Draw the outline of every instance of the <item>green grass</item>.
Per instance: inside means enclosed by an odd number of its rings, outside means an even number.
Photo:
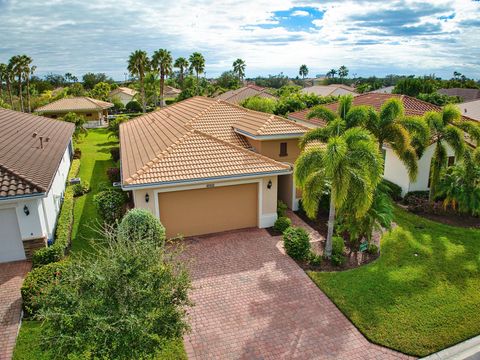
[[[90,129],[87,136],[80,140],[76,146],[82,150],[81,164],[78,176],[84,181],[89,181],[92,190],[87,194],[75,199],[74,220],[72,232],[72,246],[71,251],[73,256],[82,253],[93,253],[89,240],[99,238],[98,230],[100,223],[100,219],[93,201],[93,197],[98,191],[100,185],[109,181],[105,171],[115,165],[110,156],[110,148],[118,145],[118,141],[110,136],[106,129]],[[41,335],[42,329],[40,323],[36,321],[24,320],[22,324],[15,348],[14,355],[14,360],[44,360],[52,358],[51,353],[41,347]],[[178,339],[169,343],[158,355],[157,359],[168,360],[187,359],[182,340]]]
[[[358,328],[371,341],[415,356],[424,356],[480,334],[480,230],[453,227],[430,221],[408,213],[400,209],[396,209],[395,214],[398,227],[385,235],[382,240],[381,255],[377,261],[366,266],[345,272],[329,273],[308,272],[311,278]]]

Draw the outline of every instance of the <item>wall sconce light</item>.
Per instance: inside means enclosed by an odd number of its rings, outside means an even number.
[[[24,212],[27,217],[30,213],[29,209],[26,204],[23,209]]]
[[[272,185],[272,181],[270,179],[267,185],[267,188],[270,189],[271,189]]]
[[[148,192],[145,196],[145,202],[148,203],[149,201],[149,196]]]

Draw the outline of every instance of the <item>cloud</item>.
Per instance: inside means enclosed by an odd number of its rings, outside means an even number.
[[[33,57],[39,74],[50,72],[82,74],[88,71],[100,71],[121,79],[125,71],[128,56],[134,49],[143,49],[150,53],[159,48],[166,48],[172,51],[174,57],[187,56],[194,51],[201,51],[206,58],[207,76],[214,76],[231,68],[232,61],[239,57],[245,59],[247,64],[247,76],[281,72],[297,75],[299,64],[306,63],[313,74],[321,73],[344,64],[357,74],[413,73],[422,74],[429,73],[450,76],[454,69],[471,76],[480,77],[480,44],[478,40],[480,27],[480,2],[468,0],[432,0],[421,2],[410,0],[379,1],[375,0],[313,1],[277,0],[246,0],[241,2],[194,0],[179,0],[171,2],[144,0],[105,0],[98,2],[75,0],[0,0],[0,61],[5,62],[13,54],[26,53]]]

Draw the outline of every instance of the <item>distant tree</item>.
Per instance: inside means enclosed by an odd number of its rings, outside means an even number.
[[[338,70],[338,74],[341,81],[343,84],[343,80],[348,76],[349,72],[348,68],[346,66],[342,65]]]
[[[69,72],[68,72],[64,74],[64,77],[67,82],[73,82],[73,80],[74,76]]]
[[[326,78],[333,78],[331,79],[335,78],[336,73],[337,75],[337,70],[333,69],[331,69],[331,70],[327,72],[326,76],[328,77]]]
[[[158,72],[160,77],[160,96],[161,106],[164,107],[165,105],[164,97],[165,77],[170,75],[172,72],[172,64],[173,60],[171,54],[171,52],[165,49],[160,49],[155,51],[152,57],[152,66],[153,70]]]
[[[33,60],[28,56],[26,55],[22,55],[21,58],[22,58],[23,66],[23,74],[22,76],[24,81],[25,81],[27,93],[27,102],[28,112],[31,112],[32,108],[31,107],[31,97],[30,82],[31,76],[36,69],[36,66],[32,66],[31,64]]]
[[[269,98],[263,98],[259,96],[254,96],[244,100],[241,105],[246,108],[252,110],[273,114],[275,110],[276,106],[276,100]]]
[[[145,74],[150,67],[150,61],[146,52],[141,50],[135,50],[130,56],[128,62],[128,70],[133,76],[138,77],[140,84],[140,92],[142,104],[142,109],[145,114],[146,111],[146,106],[145,91],[144,82]]]
[[[4,74],[6,81],[6,86],[9,97],[11,109],[14,109],[13,97],[12,90],[12,84],[14,76],[13,65],[13,64],[10,60],[8,64],[8,66],[7,64],[5,75]]]
[[[436,92],[435,92],[428,94],[420,93],[417,97],[418,99],[434,104],[438,106],[443,106],[449,104],[460,103],[464,100],[458,96],[450,96]]]
[[[225,89],[235,89],[239,87],[240,86],[240,82],[237,75],[232,71],[224,71],[217,80],[217,85]]]
[[[289,82],[289,77],[281,73],[277,75],[268,75],[268,77],[267,78],[263,77],[257,77],[255,80],[255,84],[259,86],[272,88],[277,89],[282,88],[280,87],[287,85]]]
[[[96,84],[95,85],[92,90],[88,93],[89,97],[100,100],[105,101],[109,101],[109,95],[111,91],[111,85],[105,82],[100,82]]]
[[[50,73],[45,76],[45,81],[49,82],[53,87],[59,87],[65,85],[66,82],[64,77],[62,76],[63,75]]]
[[[9,63],[9,67],[11,70],[12,74],[12,78],[17,78],[17,90],[19,98],[19,111],[24,111],[23,95],[22,84],[22,79],[24,71],[24,66],[23,61],[20,55],[15,55],[10,58]]]
[[[174,63],[174,67],[179,69],[179,81],[181,85],[183,84],[185,72],[189,65],[189,64],[186,58],[182,57],[180,57],[176,59]]]
[[[308,74],[309,72],[307,65],[303,64],[302,64],[299,69],[299,75],[302,77],[303,81]]]
[[[105,74],[103,73],[93,73],[89,72],[89,73],[84,74],[82,78],[85,89],[89,90],[93,89],[96,84],[102,82],[110,83],[110,84],[114,82],[113,79],[112,79]]]
[[[245,71],[246,65],[245,61],[239,58],[233,62],[233,71],[238,77],[239,82],[241,82],[243,79],[245,75]]]
[[[409,77],[398,80],[393,90],[393,93],[406,95],[416,97],[421,93],[426,94],[430,94],[436,91],[439,86],[438,81],[429,77],[418,78],[414,77]]]
[[[198,96],[199,92],[199,74],[203,73],[205,69],[205,60],[202,54],[198,52],[194,52],[190,57],[189,59],[190,65],[191,70],[194,70],[196,74],[197,85],[197,89],[196,93]]]
[[[69,95],[76,97],[84,96],[85,95],[85,91],[82,84],[77,82],[74,83],[68,86],[67,93]]]
[[[84,117],[73,112],[69,112],[61,119],[64,121],[72,123],[75,125],[74,138],[77,139],[79,138],[81,134],[85,134],[86,130],[84,126],[86,122],[86,120]]]
[[[6,78],[7,74],[7,65],[3,63],[0,63],[0,99],[4,98],[3,97],[3,83]]]

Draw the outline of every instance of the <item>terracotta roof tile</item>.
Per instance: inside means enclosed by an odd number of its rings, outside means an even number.
[[[308,94],[312,93],[319,96],[336,96],[349,94],[356,95],[355,88],[340,84],[333,84],[329,85],[317,85],[301,89],[301,92]]]
[[[97,110],[101,110],[110,108],[114,106],[114,104],[107,102],[87,97],[76,97],[72,98],[63,98],[41,107],[35,110],[36,112],[40,113],[78,111]]]
[[[276,99],[276,97],[266,92],[266,89],[255,85],[247,85],[247,86],[234,90],[228,91],[216,97],[216,99],[223,100],[233,104],[239,104],[249,97],[257,96],[265,98]]]
[[[109,96],[114,96],[119,93],[123,93],[133,97],[134,96],[137,94],[137,91],[133,89],[126,87],[118,87],[110,92]]]
[[[1,184],[0,197],[4,196],[21,195],[38,192],[46,192],[50,187],[64,153],[71,139],[74,129],[74,124],[29,114],[4,109],[0,109],[0,180]],[[44,138],[40,147],[40,136]]]

